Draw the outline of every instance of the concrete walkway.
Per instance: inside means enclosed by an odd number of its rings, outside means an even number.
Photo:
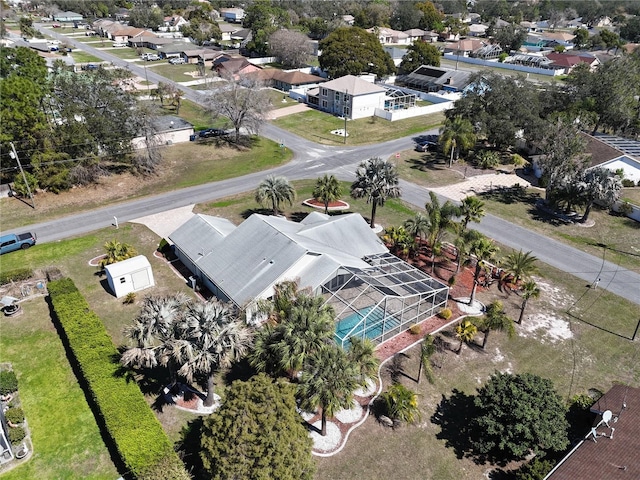
[[[468,196],[490,191],[496,187],[511,187],[518,184],[526,188],[530,186],[530,182],[514,174],[499,174],[493,173],[491,174],[479,175],[471,177],[461,182],[441,187],[429,189],[437,194],[455,201],[460,201]]]
[[[191,204],[186,206],[131,220],[129,220],[133,223],[143,224],[160,237],[166,240],[170,243],[168,236],[194,216],[193,209],[195,205]]]

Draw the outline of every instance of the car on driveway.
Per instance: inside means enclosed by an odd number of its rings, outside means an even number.
[[[227,132],[223,129],[215,128],[211,128],[209,129],[203,130],[199,132],[198,133],[199,137],[202,138],[206,138],[224,136]]]
[[[183,57],[175,57],[170,59],[169,58],[169,63],[175,65],[182,64],[186,63]]]

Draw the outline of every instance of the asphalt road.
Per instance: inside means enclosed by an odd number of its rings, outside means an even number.
[[[265,124],[261,134],[269,138],[283,143],[295,153],[293,162],[268,171],[258,172],[238,178],[187,188],[110,206],[30,226],[30,230],[37,231],[39,242],[51,242],[82,234],[112,225],[115,217],[122,222],[195,203],[208,202],[255,189],[259,182],[269,174],[282,175],[290,179],[315,178],[329,171],[344,180],[353,179],[356,165],[361,161],[374,156],[387,158],[396,152],[411,148],[414,144],[411,136],[379,144],[359,147],[328,147],[308,141],[270,124]],[[600,279],[598,286],[640,305],[640,274],[624,268],[491,215],[486,215],[475,228],[499,242],[512,248],[530,251],[543,262],[577,277],[578,281],[590,284]],[[415,206],[423,208],[428,198],[428,189],[403,181],[401,181],[402,199]],[[80,44],[85,51],[121,66],[125,66],[144,78],[144,68],[122,60],[104,51]],[[199,104],[204,103],[204,97],[200,92],[175,84],[185,92],[185,97]],[[168,81],[147,68],[147,76],[152,82]],[[53,36],[74,44],[72,39],[53,32]]]

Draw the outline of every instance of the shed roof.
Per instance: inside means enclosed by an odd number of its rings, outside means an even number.
[[[105,270],[108,276],[112,278],[120,277],[147,268],[151,268],[149,261],[144,255],[139,255],[134,257],[118,262],[105,266]]]

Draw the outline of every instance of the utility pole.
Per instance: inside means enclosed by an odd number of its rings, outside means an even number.
[[[343,135],[344,133],[344,144],[346,144],[347,140],[347,113],[348,105],[347,101],[348,97],[348,91],[349,90],[345,89],[344,102],[343,106],[344,126],[344,130]]]
[[[10,157],[17,161],[20,170],[26,187],[30,197],[32,203],[31,208],[36,209],[34,200],[33,195],[30,188],[29,182],[28,182],[20,160],[18,155],[15,149],[13,142],[10,142],[10,147],[11,145],[12,152],[10,152]]]

